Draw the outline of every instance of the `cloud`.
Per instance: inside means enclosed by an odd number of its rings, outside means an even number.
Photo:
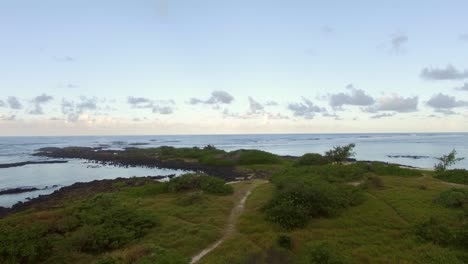
[[[328,36],[334,33],[335,29],[328,25],[324,25],[320,30],[323,35]]]
[[[224,91],[213,91],[211,95],[208,99],[204,100],[196,98],[191,98],[189,102],[189,104],[193,105],[202,104],[215,105],[224,104],[228,104],[232,103],[233,100],[234,102],[234,97],[228,93]]]
[[[438,93],[430,98],[427,102],[426,104],[431,107],[437,109],[452,109],[452,108],[468,106],[468,101],[464,101],[458,100],[453,96],[445,95],[441,93]]]
[[[417,111],[418,103],[418,96],[405,98],[397,95],[393,95],[389,96],[385,96],[378,99],[375,105],[362,109],[367,112],[374,113],[381,111],[393,111],[401,113],[413,112]]]
[[[64,99],[62,99],[61,109],[63,114],[67,116],[67,121],[72,122],[77,122],[79,119],[80,115],[84,113],[84,112],[98,110],[98,104],[97,106],[98,99],[95,97],[90,98],[83,96],[81,96],[79,102],[72,101],[68,101]]]
[[[400,33],[396,33],[391,36],[391,43],[392,51],[396,53],[399,53],[403,51],[403,47],[408,41],[408,36],[405,34]]]
[[[465,34],[460,34],[459,36],[459,40],[464,41],[468,41],[468,33],[463,33]]]
[[[304,97],[302,97],[302,102],[292,103],[288,104],[288,109],[293,112],[293,115],[297,117],[302,117],[306,119],[312,119],[315,115],[317,113],[321,113],[326,112],[326,109],[315,105],[314,106],[313,102],[308,99]]]
[[[72,62],[76,61],[76,58],[69,56],[65,56],[61,57],[54,57],[55,60],[61,62]]]
[[[17,98],[13,96],[9,96],[7,100],[8,103],[11,109],[16,109],[14,110],[22,109],[23,107],[22,105]]]
[[[265,104],[265,106],[277,106],[280,104],[278,102],[274,101],[267,101]]]
[[[5,107],[8,105],[2,100],[0,100],[0,107]]]
[[[395,113],[384,113],[380,114],[374,115],[369,118],[374,119],[379,119],[387,117],[391,117],[397,114]]]
[[[260,103],[256,101],[251,97],[250,96],[248,97],[249,101],[249,105],[250,113],[257,114],[262,113],[264,110],[264,106]]]
[[[458,87],[456,87],[455,90],[466,91],[468,91],[468,83],[466,82],[462,85],[464,86]]]
[[[468,70],[461,71],[457,69],[452,65],[448,64],[445,68],[427,68],[427,67],[422,70],[420,75],[423,79],[430,80],[457,80],[464,79],[468,78]]]
[[[131,96],[127,98],[127,103],[131,105],[132,108],[152,108],[154,103],[153,100],[147,98],[141,97],[133,97]]]
[[[45,94],[42,94],[42,95],[35,97],[32,101],[34,108],[33,110],[29,111],[30,114],[37,115],[41,115],[43,114],[43,110],[42,105],[47,103],[53,100],[53,97]]]
[[[176,103],[172,100],[152,100],[148,98],[140,97],[133,97],[131,96],[127,98],[127,103],[130,104],[132,108],[143,109],[152,109],[152,113],[160,114],[165,115],[172,114],[174,111],[173,105]]]
[[[155,105],[152,110],[153,113],[156,113],[164,115],[172,114],[174,111],[174,109],[172,107],[168,106],[161,106]]]
[[[16,115],[11,115],[7,116],[0,114],[0,121],[12,121],[16,119]]]
[[[329,96],[329,100],[330,106],[331,106],[335,109],[339,109],[344,105],[367,106],[374,104],[375,100],[370,96],[366,94],[363,90],[354,88],[351,84],[346,87],[350,90],[350,93],[341,93],[333,94]]]

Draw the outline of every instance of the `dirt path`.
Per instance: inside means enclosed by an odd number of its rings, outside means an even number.
[[[249,187],[242,191],[241,197],[242,197],[231,211],[228,221],[228,223],[224,230],[222,238],[217,241],[203,250],[199,253],[193,257],[192,256],[191,264],[197,263],[205,256],[215,249],[221,244],[230,236],[235,232],[236,223],[244,208],[246,200],[253,190],[260,185],[267,181],[263,181],[257,180],[252,182]]]

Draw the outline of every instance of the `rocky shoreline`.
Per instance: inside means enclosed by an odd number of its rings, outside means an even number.
[[[0,168],[6,168],[19,167],[27,165],[47,164],[55,164],[66,163],[69,161],[63,160],[50,160],[46,161],[28,161],[24,162],[10,163],[0,164]]]
[[[228,166],[209,166],[194,162],[189,162],[180,159],[162,160],[152,156],[136,156],[122,155],[128,150],[102,150],[101,148],[81,147],[70,147],[68,148],[45,148],[39,149],[35,156],[39,156],[53,158],[62,158],[83,159],[104,165],[108,165],[124,167],[132,167],[141,166],[151,168],[157,168],[181,170],[201,172],[214,176],[222,178],[227,181],[232,181],[237,178],[245,176],[243,172],[237,171],[234,167]]]

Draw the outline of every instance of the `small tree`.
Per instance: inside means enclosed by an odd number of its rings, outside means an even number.
[[[355,143],[353,143],[343,146],[336,146],[332,149],[326,152],[325,155],[331,161],[340,163],[351,157],[355,156],[356,153],[353,151],[355,147]]]
[[[456,155],[457,153],[455,149],[454,149],[447,155],[443,155],[442,157],[436,158],[436,159],[440,161],[434,167],[436,171],[442,172],[446,170],[447,168],[448,167],[453,165],[459,161],[463,160],[465,158],[457,158]]]

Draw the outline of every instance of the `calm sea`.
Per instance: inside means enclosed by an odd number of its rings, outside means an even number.
[[[144,148],[163,146],[187,147],[213,145],[223,150],[250,149],[259,149],[282,155],[300,155],[311,152],[322,153],[334,146],[352,143],[356,144],[356,159],[361,160],[373,160],[384,161],[425,168],[431,168],[437,160],[433,158],[447,153],[455,147],[460,157],[467,157],[455,167],[468,169],[468,139],[468,133],[426,133],[422,134],[400,133],[391,134],[293,134],[271,135],[198,135],[156,136],[94,136],[72,137],[0,137],[0,163],[7,163],[47,159],[31,155],[38,149],[44,147],[85,146],[93,147],[102,146],[111,149],[122,149],[130,146]],[[97,179],[110,179],[120,177],[179,174],[184,172],[174,170],[139,168],[123,168],[108,166],[97,166],[82,160],[73,160],[68,163],[58,164],[29,165],[21,167],[0,169],[0,190],[9,188],[24,187],[36,187],[44,190],[12,195],[0,195],[0,206],[10,206],[17,202],[43,194],[48,194],[61,187],[78,182],[85,182]],[[418,159],[403,157],[395,158],[390,156],[422,156]]]

